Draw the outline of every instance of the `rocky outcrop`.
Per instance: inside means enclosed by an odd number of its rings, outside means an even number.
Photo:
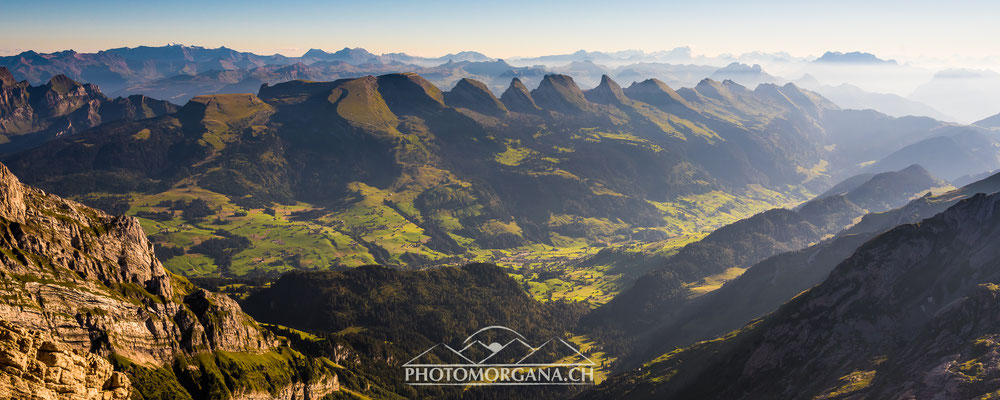
[[[0,167],[0,217],[0,247],[7,250],[0,254],[0,293],[11,300],[0,304],[0,318],[31,329],[47,331],[71,345],[106,355],[115,353],[143,363],[163,364],[173,359],[175,355],[205,350],[247,351],[262,352],[274,345],[257,330],[245,329],[255,324],[231,299],[196,290],[188,284],[174,285],[173,280],[153,254],[153,249],[138,221],[133,217],[112,216],[21,184],[6,167]]]
[[[398,115],[405,114],[418,114],[439,111],[445,107],[443,94],[438,88],[422,77],[414,73],[380,75],[377,79],[378,89],[393,113]]]
[[[786,106],[797,108],[803,112],[815,116],[821,116],[824,110],[835,109],[839,108],[828,100],[816,94],[804,90],[792,83],[788,83],[783,86],[765,83],[758,86],[754,91],[754,93],[770,98],[775,101]]]
[[[517,78],[513,78],[509,86],[501,96],[500,100],[510,111],[526,113],[533,113],[540,110],[525,85]]]
[[[607,75],[603,75],[600,84],[593,89],[589,90],[584,93],[587,100],[593,103],[612,105],[624,105],[630,101],[625,95],[620,85],[619,85]]]
[[[590,105],[581,90],[570,76],[566,75],[553,74],[545,76],[538,87],[530,93],[538,106],[544,109],[570,114],[583,112],[590,109]]]
[[[179,357],[192,357],[209,351],[244,355],[252,370],[256,355],[292,352],[241,310],[238,304],[228,297],[195,288],[191,283],[166,271],[154,255],[153,248],[135,217],[113,216],[22,184],[7,168],[0,163],[0,298],[0,319],[13,334],[0,335],[0,344],[20,343],[16,337],[50,335],[46,346],[37,338],[27,343],[38,343],[35,350],[20,344],[14,345],[23,357],[6,350],[2,356],[9,360],[36,359],[45,364],[49,353],[64,354],[41,370],[22,361],[0,372],[11,377],[12,393],[37,393],[45,399],[45,389],[55,387],[56,398],[119,398],[117,392],[129,393],[128,381],[110,373],[112,368],[104,357],[115,355],[142,365],[170,368]],[[295,371],[298,364],[314,364],[311,379],[271,382],[271,392],[285,393],[275,398],[319,398],[337,388],[336,376],[299,354],[294,361],[278,366]],[[237,381],[228,389],[235,393],[244,390]],[[295,376],[292,372],[275,376]],[[245,398],[261,398],[251,393]],[[101,395],[102,388],[112,394]],[[52,368],[57,364],[64,372]]]
[[[447,105],[454,107],[460,107],[472,110],[486,115],[497,116],[506,114],[508,111],[501,101],[494,96],[489,90],[487,86],[481,82],[466,78],[462,78],[452,90],[444,94],[444,98]]]
[[[121,400],[128,399],[131,392],[131,383],[125,374],[113,371],[112,366],[108,361],[94,354],[74,350],[55,341],[46,334],[42,332],[22,328],[5,321],[0,321],[0,374],[4,375],[0,382],[0,397],[7,399],[56,400]]]
[[[623,93],[630,98],[649,104],[666,112],[677,113],[691,110],[691,106],[687,102],[687,101],[665,83],[656,79],[649,79],[644,81],[632,83],[629,87],[623,90]]]
[[[42,86],[30,86],[27,81],[17,82],[6,68],[0,66],[0,134],[14,141],[0,146],[0,152],[6,153],[35,146],[54,137],[76,133],[103,123],[120,120],[137,120],[176,112],[177,105],[139,95],[112,99],[107,98],[96,85],[79,83],[63,75],[56,75]]]
[[[735,100],[735,96],[726,86],[719,82],[711,79],[706,78],[699,82],[694,89],[695,92],[705,97],[729,103],[733,102]]]
[[[336,375],[331,376],[323,376],[319,380],[307,383],[297,382],[287,386],[275,393],[263,391],[237,391],[232,394],[234,398],[242,400],[319,400],[332,393],[339,391],[340,387],[339,381]]]

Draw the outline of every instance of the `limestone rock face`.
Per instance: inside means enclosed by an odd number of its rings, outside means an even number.
[[[0,321],[0,370],[4,376],[0,381],[0,398],[9,399],[54,400],[60,399],[73,400],[123,400],[129,398],[131,391],[131,383],[125,374],[113,371],[110,362],[94,354],[73,350],[53,340],[42,332],[21,328],[4,321]]]
[[[26,209],[23,192],[20,183],[14,175],[4,165],[0,165],[0,217],[16,222],[23,222],[24,220]]]
[[[253,360],[254,355],[270,352],[281,346],[277,338],[260,327],[232,298],[196,288],[185,279],[170,274],[155,257],[153,248],[136,218],[110,215],[25,185],[0,163],[0,298],[0,398],[25,399],[126,399],[132,395],[132,384],[126,375],[114,371],[106,356],[116,355],[147,367],[170,367],[177,358],[208,352],[241,353]],[[235,399],[319,399],[340,388],[335,373],[318,373],[308,380],[279,383],[267,393],[250,392],[235,381],[230,388]],[[135,386],[140,389],[144,382],[136,381]],[[300,362],[313,362],[301,356]]]
[[[242,400],[296,400],[300,399],[307,400],[316,400],[321,399],[330,394],[339,391],[340,388],[339,381],[336,375],[325,376],[314,382],[305,383],[301,382],[296,382],[286,387],[277,393],[259,392],[236,392],[232,394],[234,398]]]
[[[24,185],[4,165],[0,167],[0,294],[10,300],[0,303],[0,319],[34,330],[49,332],[73,347],[106,355],[115,353],[141,363],[166,364],[178,355],[210,350],[263,352],[275,347],[275,340],[268,335],[228,297],[198,290],[180,278],[173,279],[154,255],[152,247],[136,218],[110,215]]]

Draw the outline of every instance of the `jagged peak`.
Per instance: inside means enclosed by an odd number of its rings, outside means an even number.
[[[58,74],[50,78],[46,85],[49,89],[54,91],[58,93],[66,93],[74,88],[84,86],[76,81],[63,74]]]
[[[388,83],[401,83],[406,82],[418,86],[426,95],[442,105],[443,105],[443,92],[433,84],[416,73],[410,72],[406,72],[404,73],[388,74],[377,77],[377,81],[381,85]]]
[[[449,106],[466,108],[478,112],[489,115],[498,115],[508,113],[507,107],[498,99],[493,94],[485,84],[479,81],[467,78],[462,78],[451,91],[445,93],[444,96],[446,102]]]
[[[773,83],[760,83],[754,90],[754,92],[760,95],[764,95],[770,97],[770,98],[779,100],[783,102],[792,103],[778,85]]]
[[[485,83],[480,81],[468,78],[461,78],[456,84],[453,90],[460,88],[463,90],[477,90],[489,92],[489,90]]]
[[[584,93],[587,100],[594,103],[603,104],[609,104],[620,105],[628,103],[628,100],[624,93],[623,88],[606,74],[602,76],[600,84],[596,87]]]
[[[519,78],[515,77],[513,78],[512,78],[511,82],[507,90],[517,90],[522,91],[525,93],[529,93],[529,90],[527,88]]]
[[[757,94],[767,96],[773,99],[790,106],[800,108],[815,115],[819,113],[824,109],[837,109],[838,107],[830,101],[819,95],[801,88],[793,83],[788,83],[782,86],[771,83],[765,83],[759,85],[753,92]]]
[[[735,93],[739,93],[743,94],[751,92],[747,87],[740,84],[730,79],[726,79],[721,82],[722,86],[729,90],[730,92]]]
[[[314,48],[311,48],[301,56],[304,58],[307,57],[320,57],[325,56],[330,54],[323,50]]]
[[[510,84],[500,98],[501,102],[511,111],[530,113],[540,110],[527,88],[520,79],[516,78],[512,79]]]
[[[678,93],[671,88],[665,83],[655,78],[639,82],[634,82],[627,88],[623,90],[624,94],[631,98],[651,105],[665,111],[675,111],[676,106],[681,106],[685,108],[690,108],[688,102]]]
[[[580,88],[570,76],[559,74],[550,74],[544,76],[538,87],[530,93],[537,104],[542,108],[567,113],[574,113],[583,111],[589,109],[589,104]]]
[[[736,98],[739,97],[752,94],[752,90],[731,79],[725,79],[721,81],[711,80],[715,83],[710,85],[701,87],[707,92],[714,90],[717,90],[721,96]],[[700,92],[703,89],[699,89]]]
[[[378,91],[395,114],[402,114],[439,109],[445,106],[443,93],[432,83],[415,73],[408,72],[377,76]]]
[[[541,82],[539,87],[545,85],[562,86],[579,88],[571,76],[563,74],[545,74]]]
[[[931,173],[927,170],[920,164],[913,164],[903,169],[898,171],[909,174],[915,174],[923,176],[932,177]]]
[[[26,210],[26,205],[24,201],[24,193],[23,186],[19,180],[4,164],[0,163],[0,217],[17,222],[24,222]]]
[[[805,89],[803,89],[799,86],[794,83],[790,82],[789,82],[782,86],[783,89],[801,91]]]
[[[734,96],[726,86],[719,82],[708,78],[705,78],[697,84],[694,90],[703,96],[720,100],[726,100],[730,101],[733,100]]]

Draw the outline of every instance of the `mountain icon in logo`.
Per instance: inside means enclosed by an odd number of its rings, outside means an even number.
[[[581,353],[574,347],[565,341],[557,338],[548,341],[537,348],[530,354],[519,360],[516,364],[525,365],[594,365],[595,363]]]
[[[418,365],[454,365],[473,364],[473,362],[451,347],[445,344],[441,343],[433,346],[416,357],[410,360],[407,364]]]
[[[403,365],[521,365],[538,366],[551,364],[592,366],[596,364],[585,356],[569,343],[559,338],[553,338],[536,347],[529,344],[522,335],[511,329],[499,325],[481,329],[467,338],[459,350],[443,343],[437,344]]]
[[[477,331],[464,340],[460,345],[439,344],[435,345],[403,364],[406,383],[413,386],[434,385],[452,385],[471,386],[494,385],[594,385],[595,363],[562,338],[553,338],[535,347],[525,337],[512,329],[500,326],[490,326]]]
[[[477,364],[481,363],[485,359],[494,354],[496,350],[487,345],[477,340],[469,344],[459,351],[460,354],[469,360]],[[496,347],[502,347],[501,345]]]
[[[520,360],[531,354],[535,349],[520,339],[514,339],[502,346],[495,352],[479,363],[482,364],[515,364]]]

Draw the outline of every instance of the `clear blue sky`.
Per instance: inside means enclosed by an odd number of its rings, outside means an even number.
[[[24,50],[52,51],[71,48],[83,52],[115,47],[175,43],[216,47],[221,45],[245,51],[299,55],[309,48],[335,49],[361,46],[376,53],[402,52],[429,57],[464,50],[476,50],[495,57],[529,56],[570,52],[580,49],[609,51],[626,49],[663,50],[690,44],[698,54],[740,53],[750,51],[786,51],[799,56],[818,55],[827,50],[870,51],[884,57],[951,56],[983,57],[1000,55],[1000,47],[992,42],[1000,36],[1000,2],[955,0],[951,2],[850,0],[826,1],[642,1],[634,0],[600,1],[361,1],[294,0],[282,2],[226,1],[0,0],[0,54]]]

